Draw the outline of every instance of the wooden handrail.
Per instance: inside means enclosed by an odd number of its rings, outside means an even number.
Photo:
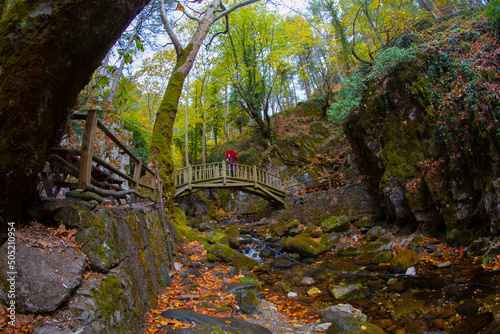
[[[155,191],[154,185],[150,186],[140,182],[140,171],[142,167],[148,172],[153,175],[153,181],[156,177],[156,173],[143,164],[142,160],[136,156],[98,119],[96,110],[88,110],[88,113],[73,113],[72,118],[76,120],[83,120],[86,122],[82,141],[82,150],[58,148],[52,148],[53,153],[68,153],[72,155],[77,155],[81,156],[79,171],[79,185],[81,189],[83,184],[89,184],[91,181],[92,161],[94,161],[115,174],[121,177],[129,182],[129,187],[137,193],[138,187],[143,187]],[[96,128],[98,128],[109,138],[126,154],[135,161],[136,166],[133,177],[126,174],[99,157],[93,154],[93,143]],[[133,196],[132,201],[135,202],[136,196]]]
[[[285,181],[281,179],[278,175],[270,173],[260,169],[255,166],[235,163],[229,164],[224,160],[221,162],[203,164],[186,167],[174,171],[174,182],[176,187],[187,185],[189,188],[193,182],[200,182],[206,180],[221,178],[224,185],[228,184],[231,179],[243,180],[253,182],[256,187],[259,184],[264,184],[270,187],[281,191],[285,191]]]

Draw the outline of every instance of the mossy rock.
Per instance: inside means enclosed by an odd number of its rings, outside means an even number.
[[[261,309],[261,303],[255,293],[251,290],[242,289],[237,292],[236,296],[236,300],[242,312],[247,314],[258,313]]]
[[[322,230],[326,233],[337,232],[342,232],[347,231],[350,227],[350,221],[348,217],[344,216],[335,216],[329,218],[322,222],[321,226]]]
[[[214,231],[210,231],[210,232],[205,233],[203,237],[210,244],[220,244],[229,245],[229,239],[227,235],[223,233]]]
[[[284,282],[276,282],[273,286],[273,291],[283,293],[287,293],[291,291],[291,288]]]
[[[366,322],[360,320],[355,318],[342,318],[334,321],[328,329],[325,334],[385,334],[385,331],[379,327],[373,324]]]
[[[375,221],[372,218],[368,217],[363,217],[355,222],[354,225],[358,228],[365,227],[370,228],[374,226],[375,225]]]
[[[393,273],[400,274],[405,273],[407,269],[415,265],[419,262],[418,254],[412,250],[406,250],[394,256],[389,265],[389,270]]]
[[[369,289],[358,282],[359,283],[354,283],[345,285],[345,284],[332,287],[330,291],[335,298],[338,299],[349,300],[360,299],[369,296]]]
[[[335,247],[339,240],[340,240],[340,236],[338,234],[334,233],[330,234],[326,234],[322,236],[321,235],[320,243],[325,246],[325,248],[329,250]]]
[[[300,254],[301,256],[308,257],[316,256],[327,251],[326,247],[320,243],[312,239],[301,236],[295,236],[297,237],[292,237],[285,240],[284,245],[284,249],[291,252]]]
[[[298,220],[294,220],[288,223],[282,222],[280,222],[271,225],[272,231],[271,235],[282,236],[284,236],[291,232],[290,231],[299,227],[299,222]]]
[[[240,245],[240,243],[238,239],[239,233],[239,231],[237,227],[235,226],[229,226],[224,232],[224,233],[228,238],[229,246],[235,249],[238,249]]]
[[[382,236],[383,232],[383,229],[379,226],[373,226],[366,234],[366,236],[367,240],[372,241],[377,239]]]
[[[213,245],[209,245],[205,246],[206,251],[221,259],[227,263],[234,263],[235,267],[242,270],[252,270],[257,264],[257,260],[250,258],[235,250],[226,245],[215,244]]]
[[[391,261],[392,257],[393,256],[389,253],[386,252],[378,254],[372,259],[371,263],[374,264],[388,263]]]

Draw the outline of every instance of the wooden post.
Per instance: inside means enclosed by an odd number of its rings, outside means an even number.
[[[188,177],[187,175],[188,183],[188,189],[192,190],[192,168],[190,164],[188,167]]]
[[[133,176],[134,183],[133,188],[133,190],[138,191],[139,187],[140,177],[142,165],[142,160],[140,160],[137,162],[136,163]],[[137,199],[137,196],[133,194],[131,196],[132,203],[136,203]]]
[[[257,184],[257,168],[254,164],[253,168],[253,172],[254,184],[255,187]]]
[[[226,185],[226,162],[224,159],[222,162],[222,172],[223,184]]]
[[[87,115],[85,126],[82,139],[81,150],[82,152],[79,169],[79,187],[82,188],[82,183],[91,183],[92,160],[94,141],[95,133],[98,119],[97,110],[88,110]]]

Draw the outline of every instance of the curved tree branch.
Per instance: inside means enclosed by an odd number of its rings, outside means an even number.
[[[219,32],[212,36],[212,37],[206,47],[208,49],[212,42],[218,35],[225,34],[229,32],[229,17],[230,16],[226,15],[226,29],[223,31]]]
[[[164,4],[164,0],[159,0],[160,8],[160,16],[165,29],[174,46],[177,55],[181,54],[182,50],[182,47],[175,33],[169,23]]]
[[[188,18],[197,22],[200,24],[201,24],[201,19],[198,18],[190,14],[185,10],[183,10],[183,14],[187,16]],[[184,7],[180,2],[181,1],[175,1],[177,2],[179,6]]]
[[[228,9],[223,11],[223,12],[218,14],[215,18],[215,22],[216,21],[225,16],[229,14],[235,10],[239,8],[256,2],[260,0],[247,0],[233,6]]]

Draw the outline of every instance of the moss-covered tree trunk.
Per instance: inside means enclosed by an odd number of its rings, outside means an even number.
[[[0,19],[0,217],[0,221],[22,221],[22,205],[36,195],[36,183],[37,173],[41,171],[44,165],[49,147],[60,139],[79,92],[89,81],[93,72],[130,22],[150,0],[94,0],[90,1],[66,0],[21,0],[7,10]]]

